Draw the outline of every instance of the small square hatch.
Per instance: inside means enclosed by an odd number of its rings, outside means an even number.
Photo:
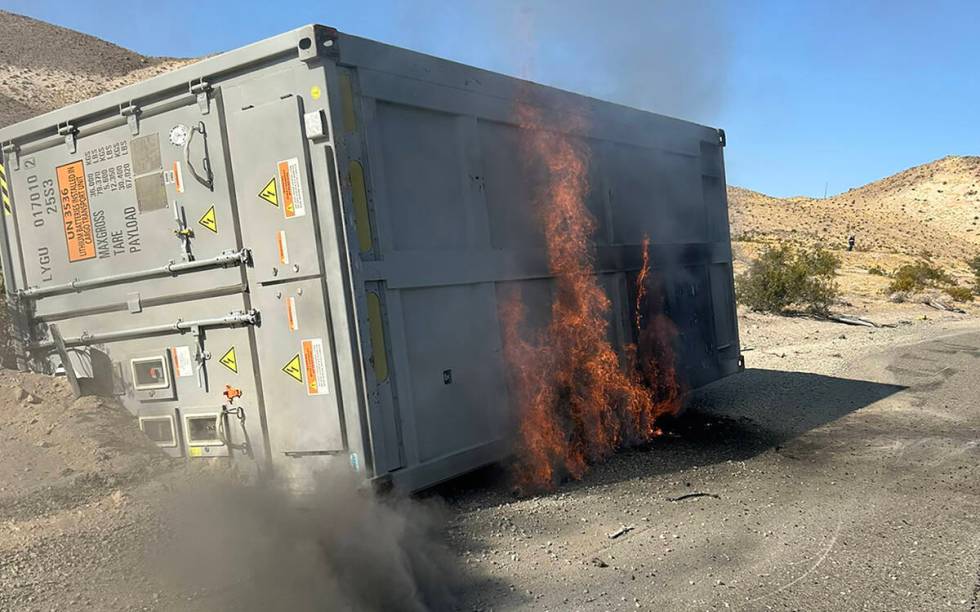
[[[220,414],[216,412],[184,414],[183,418],[185,439],[188,451],[188,456],[197,458],[206,457],[228,456],[229,450],[222,439]]]
[[[161,447],[168,448],[173,448],[177,446],[175,423],[174,417],[169,415],[159,416],[139,417],[139,424],[141,429],[148,438]]]
[[[166,358],[162,356],[156,356],[152,357],[131,359],[131,364],[134,388],[139,391],[160,389],[164,389],[170,387],[170,379],[168,369],[168,364]]]

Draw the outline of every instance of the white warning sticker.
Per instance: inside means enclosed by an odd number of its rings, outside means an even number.
[[[296,308],[296,301],[295,297],[291,296],[286,299],[287,317],[288,327],[290,331],[297,331],[299,327]]]
[[[276,238],[277,246],[280,264],[284,265],[289,263],[289,259],[288,246],[286,238],[286,234],[284,230],[277,231]]]
[[[193,361],[192,361],[190,349],[188,346],[171,347],[173,367],[175,373],[177,377],[186,377],[194,375]]]
[[[302,354],[308,395],[324,395],[328,393],[327,369],[323,343],[321,338],[302,340]]]
[[[286,218],[302,217],[306,214],[304,197],[302,188],[299,162],[297,158],[292,158],[287,160],[279,161],[277,165],[277,169],[281,187],[281,192],[278,197]]]

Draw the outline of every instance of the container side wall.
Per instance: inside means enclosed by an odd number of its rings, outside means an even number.
[[[678,328],[677,365],[686,386],[693,389],[737,370],[738,340],[735,326],[724,172],[720,134],[714,129],[598,101],[343,35],[339,42],[339,64],[350,72],[355,120],[359,152],[368,192],[365,218],[372,228],[370,248],[356,254],[363,280],[382,302],[385,363],[392,366],[381,394],[401,436],[400,467],[392,475],[407,488],[423,487],[504,455],[513,423],[498,315],[500,304],[517,290],[527,307],[530,327],[545,325],[550,317],[551,278],[537,206],[541,196],[542,161],[526,154],[531,136],[518,118],[522,108],[534,107],[549,127],[559,126],[588,161],[585,204],[595,221],[596,270],[611,302],[609,340],[618,349],[635,340],[631,322],[643,238],[650,237],[654,282],[663,295],[664,310]],[[383,349],[365,346],[366,353]]]

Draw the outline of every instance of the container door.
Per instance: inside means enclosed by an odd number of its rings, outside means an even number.
[[[81,384],[94,392],[117,395],[139,417],[141,426],[167,453],[197,457],[227,455],[230,450],[260,457],[265,453],[259,408],[259,387],[253,374],[250,332],[247,328],[211,328],[200,334],[140,334],[138,330],[219,317],[249,309],[240,259],[233,256],[242,250],[228,168],[224,118],[218,110],[223,91],[215,86],[205,107],[184,91],[146,107],[128,121],[121,117],[80,125],[75,138],[46,138],[23,145],[18,160],[5,168],[13,208],[6,222],[20,262],[12,271],[17,287],[38,291],[32,301],[36,339],[45,340],[48,322],[56,322],[64,338],[119,332],[137,332],[133,338],[68,351]],[[243,408],[247,421],[232,420],[224,433],[234,450],[200,433],[203,423],[212,422],[230,400],[222,393],[226,386],[242,394],[232,406]],[[170,264],[228,262],[162,275],[154,272]],[[74,281],[81,284],[76,290],[51,294],[42,293]]]
[[[167,112],[146,111],[135,126],[117,122],[102,130],[88,127],[70,148],[62,139],[49,139],[29,153],[21,155],[17,166],[7,168],[14,204],[12,212],[20,242],[23,265],[21,272],[22,286],[42,289],[65,282],[90,280],[158,268],[172,262],[207,260],[240,247],[234,227],[227,177],[224,172],[222,129],[219,113],[204,114],[193,99],[183,95]],[[36,301],[37,316],[51,316],[107,307],[109,303],[174,301],[176,296],[193,296],[242,283],[238,267],[231,266],[52,296]]]
[[[295,95],[269,101],[247,99],[255,87],[229,89],[227,100],[230,145],[243,240],[252,250],[254,265],[249,271],[254,306],[262,312],[262,322],[256,330],[257,353],[261,366],[272,457],[334,454],[346,448],[337,393],[337,378],[318,237],[318,225],[303,123],[302,101]]]

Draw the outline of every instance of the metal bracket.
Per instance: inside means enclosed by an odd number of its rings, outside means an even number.
[[[189,85],[189,89],[190,93],[196,95],[199,108],[202,115],[209,114],[210,110],[209,101],[209,94],[212,90],[211,85],[206,81],[201,79],[196,82],[191,82]]]
[[[61,359],[64,370],[72,390],[74,397],[79,398],[81,394],[80,386],[72,364],[68,355],[66,347],[57,325],[53,324],[48,328],[56,351]]]
[[[318,109],[304,114],[304,123],[306,135],[308,139],[314,141],[328,139],[329,137],[325,115],[323,109]]]
[[[250,249],[246,248],[239,250],[225,250],[221,252],[220,256],[236,257],[241,265],[245,265],[248,266],[252,264],[252,258]]]
[[[174,201],[173,206],[175,221],[178,228],[173,231],[180,241],[183,261],[188,262],[193,261],[190,240],[194,235],[193,230],[188,228],[184,208]]]
[[[76,139],[78,131],[77,127],[76,127],[70,123],[65,123],[63,124],[59,124],[58,129],[58,134],[64,137],[65,142],[70,154],[75,154],[77,149]]]
[[[127,305],[128,309],[131,314],[136,314],[142,312],[141,298],[141,294],[138,292],[132,292],[127,294]]]
[[[2,150],[9,164],[13,170],[20,170],[19,155],[19,146],[13,143],[8,143],[4,145]]]
[[[136,136],[139,134],[139,116],[142,111],[140,107],[130,102],[129,104],[120,107],[120,114],[127,118],[127,122],[130,128],[131,135]]]

